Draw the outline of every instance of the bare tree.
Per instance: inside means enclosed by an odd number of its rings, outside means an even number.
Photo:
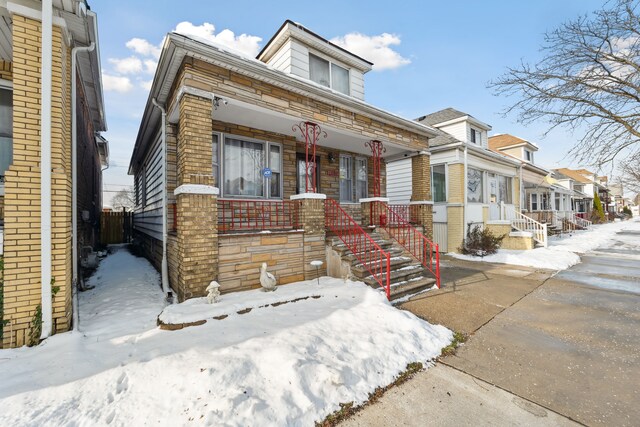
[[[544,57],[537,63],[532,65],[522,61],[518,67],[510,68],[500,77],[489,84],[498,95],[516,96],[516,101],[504,111],[505,115],[516,112],[518,121],[526,125],[544,119],[550,124],[545,134],[562,125],[583,137],[568,152],[576,161],[596,166],[611,162],[618,156],[637,155],[640,150],[640,35],[639,0],[617,0],[604,4],[608,8],[563,24],[558,28],[545,34],[545,41],[541,50]]]
[[[625,191],[636,193],[640,193],[640,152],[636,152],[635,154],[619,162],[618,173],[618,182],[623,185]]]
[[[135,206],[135,201],[134,192],[132,188],[125,188],[120,190],[116,193],[112,199],[112,206],[115,211],[122,210],[123,208],[128,211],[133,210]]]

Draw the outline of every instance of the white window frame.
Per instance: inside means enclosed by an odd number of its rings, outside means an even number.
[[[219,151],[220,166],[219,173],[220,174],[219,189],[221,197],[232,199],[253,200],[283,200],[284,180],[283,166],[284,158],[284,149],[283,144],[277,142],[261,140],[230,133],[219,133],[220,137],[219,142],[220,153]],[[224,158],[226,147],[226,140],[227,138],[260,144],[263,146],[264,159],[265,163],[265,167],[270,167],[269,150],[270,146],[275,145],[280,147],[280,197],[271,197],[271,191],[269,181],[263,176],[262,182],[263,184],[263,196],[248,196],[226,194],[226,189],[224,183],[224,176],[225,166]]]
[[[487,204],[488,196],[488,179],[486,171],[484,171],[475,167],[467,167],[467,175],[465,178],[465,182],[467,187],[466,191],[467,197],[466,203],[470,203]],[[469,192],[468,187],[469,183],[468,174],[471,169],[475,170],[480,172],[482,189],[481,194],[482,200],[478,201],[469,201]]]
[[[222,151],[221,147],[223,139],[221,133],[213,131],[212,134],[212,173],[214,185],[220,189],[222,185],[221,167],[222,161],[221,154],[222,156]],[[217,136],[217,153],[215,151],[213,148],[213,142],[214,136]],[[213,172],[213,167],[217,165],[217,174]],[[217,154],[217,163],[214,160],[213,154]]]
[[[431,165],[431,177],[430,175],[431,183],[431,193],[432,201],[435,203],[447,203],[448,201],[448,164],[444,163],[445,164],[439,164]],[[445,182],[445,200],[443,201],[437,201],[435,200],[435,196],[433,174],[433,167],[443,166],[444,168]]]
[[[332,66],[334,65],[343,69],[347,71],[347,78],[348,82],[347,89],[347,93],[344,95],[350,96],[351,90],[351,69],[344,66],[333,61],[329,58],[315,52],[309,52],[309,57],[314,56],[319,59],[326,61],[329,65],[329,88],[336,91],[338,90],[334,88],[334,84],[332,70]],[[320,83],[310,79],[311,77],[310,65],[309,66],[309,79],[315,83],[325,86]],[[339,93],[343,93],[343,92],[338,91]],[[310,62],[310,58],[308,61]]]
[[[351,177],[350,181],[349,198],[348,200],[344,200],[342,196],[342,190],[341,192],[342,185],[341,181],[343,176],[339,175],[339,199],[340,203],[355,203],[354,190],[355,183],[354,181],[355,177],[354,175],[355,165],[354,156],[347,154],[340,154],[338,168],[340,173],[341,167],[341,161],[343,158],[348,159],[350,163],[349,166]]]
[[[12,92],[13,94],[13,82],[8,80],[0,79],[0,89],[8,90]],[[4,182],[0,182],[0,195],[4,196],[5,192],[5,184]],[[13,137],[12,139],[12,146],[13,144]]]
[[[474,143],[474,144],[482,146],[482,135],[481,131],[478,130],[473,127],[470,126],[470,142]]]
[[[353,161],[354,171],[353,177],[355,190],[355,202],[359,202],[360,198],[358,192],[358,182],[359,182],[357,174],[357,165],[358,161],[364,161],[366,170],[366,177],[364,181],[365,194],[364,198],[368,198],[368,185],[369,171],[368,166],[369,168],[368,159],[363,156],[355,156]]]

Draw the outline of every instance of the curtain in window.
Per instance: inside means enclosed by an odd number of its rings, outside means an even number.
[[[306,164],[304,154],[297,156],[297,194],[306,193],[305,179],[306,175],[305,172],[305,168]],[[317,192],[320,192],[320,164],[316,162],[315,173],[316,171],[316,186]],[[313,173],[313,167],[312,169],[313,161],[309,165],[309,170],[310,174]],[[309,182],[309,190],[312,191],[312,184],[310,179]],[[315,158],[318,159],[318,157]]]
[[[483,175],[482,171],[472,168],[468,168],[467,173],[467,198],[468,202],[479,203],[483,203]]]
[[[225,138],[224,155],[224,186],[225,194],[232,195],[262,197],[264,196],[264,188],[262,171],[264,167],[264,144],[246,141],[229,138]]]
[[[330,87],[330,73],[329,62],[312,54],[309,54],[309,60],[310,80],[315,82],[324,86]]]
[[[281,157],[280,146],[276,145],[269,145],[269,163],[272,174],[270,180],[270,197],[275,198],[281,197]]]
[[[367,159],[365,158],[356,158],[356,194],[357,200],[368,197],[367,182],[368,178]]]
[[[512,204],[512,178],[507,177],[503,176],[498,176],[499,196],[499,200],[507,204]]]
[[[332,88],[337,91],[338,91],[347,95],[349,94],[349,71],[344,68],[332,63],[331,66],[331,72]]]
[[[446,180],[445,165],[437,165],[432,167],[432,194],[434,202],[446,202]]]
[[[340,156],[340,201],[345,202],[353,202],[353,170],[352,157],[348,156]]]

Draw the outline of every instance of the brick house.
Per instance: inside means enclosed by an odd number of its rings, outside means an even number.
[[[162,273],[165,292],[175,291],[180,300],[202,295],[210,280],[218,280],[223,293],[259,287],[259,264],[266,262],[281,284],[314,278],[317,270],[310,265],[311,260],[323,260],[319,274],[345,275],[345,267],[357,276],[388,289],[394,281],[399,285],[412,279],[426,285],[417,272],[432,269],[435,262],[428,237],[431,233],[431,205],[428,142],[435,132],[432,128],[394,115],[364,102],[364,75],[373,64],[331,43],[300,25],[287,20],[255,58],[175,32],[167,35],[131,159],[129,173],[134,175],[136,198],[134,224],[136,240],[147,257]],[[411,225],[388,206],[385,196],[385,156],[411,155],[416,167],[413,184],[414,220]],[[421,246],[408,247],[406,238],[410,233]],[[349,266],[338,254],[346,258],[354,258]],[[402,273],[414,269],[412,277]]]
[[[2,347],[23,346],[33,333],[31,323],[37,311],[42,313],[42,339],[53,333],[69,330],[72,324],[72,282],[78,277],[77,248],[96,245],[101,203],[101,168],[107,165],[108,143],[97,133],[106,130],[101,84],[96,15],[89,10],[85,1],[4,2],[0,3],[0,231],[4,236],[4,320],[9,322],[3,331]],[[52,283],[60,290],[52,296]],[[76,185],[76,209],[72,209]],[[74,163],[77,176],[74,185]],[[77,233],[72,233],[75,222]]]

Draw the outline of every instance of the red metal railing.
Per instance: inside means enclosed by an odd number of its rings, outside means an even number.
[[[392,219],[399,218],[403,220],[412,224],[417,223],[419,205],[397,204],[388,204],[389,209],[393,211],[397,215],[394,215]]]
[[[402,211],[398,211],[381,202],[373,202],[371,205],[370,215],[371,224],[380,226],[395,240],[399,243],[428,270],[435,276],[437,288],[440,288],[441,282],[439,262],[439,247],[422,233],[410,224],[406,219],[402,217]]]
[[[225,233],[235,231],[290,230],[300,228],[299,202],[286,200],[278,201],[264,201],[252,200],[218,199],[218,229],[219,233]]]
[[[357,223],[354,219],[350,216],[340,207],[339,203],[332,199],[327,199],[325,205],[325,219],[326,227],[336,235],[349,249],[367,271],[371,274],[374,279],[385,291],[387,298],[390,299],[390,254],[381,248]]]
[[[589,213],[585,212],[577,212],[575,213],[576,217],[578,217],[587,220],[589,219]]]

